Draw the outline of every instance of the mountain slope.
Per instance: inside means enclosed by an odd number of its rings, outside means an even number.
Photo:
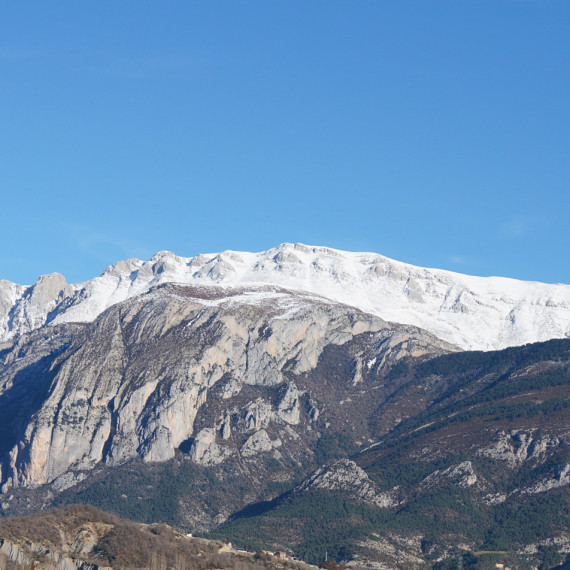
[[[264,254],[227,253],[185,260],[163,253],[150,262],[123,261],[83,286],[68,286],[60,275],[45,276],[32,289],[3,283],[2,310],[9,333],[0,350],[0,517],[78,502],[89,503],[147,523],[165,522],[193,532],[214,532],[257,548],[286,549],[314,562],[329,554],[376,567],[447,568],[456,557],[464,567],[487,568],[499,551],[511,567],[544,567],[570,550],[570,429],[570,338],[492,351],[462,351],[420,327],[387,321],[355,305],[371,306],[425,319],[454,338],[487,339],[500,311],[511,306],[507,330],[516,336],[528,326],[535,337],[552,332],[554,322],[563,336],[567,287],[474,278],[406,266],[369,254],[353,254],[286,244]],[[263,282],[266,278],[292,283],[290,288]],[[447,305],[462,285],[460,300]]]
[[[498,550],[511,567],[528,567],[559,558],[570,548],[570,465],[568,419],[570,407],[570,340],[565,339],[489,352],[463,352],[416,327],[395,324],[329,299],[270,285],[238,286],[164,284],[110,307],[90,323],[49,325],[20,336],[0,353],[1,478],[0,515],[10,515],[77,502],[89,503],[144,522],[166,522],[193,532],[210,530],[253,548],[287,549],[315,562],[327,554],[384,567],[438,567],[459,555],[464,567],[486,568]]]
[[[56,274],[41,276],[33,286],[26,287],[0,280],[0,343],[35,329],[46,323],[90,322],[111,305],[140,294],[161,283],[238,285],[256,283],[274,284],[290,289],[314,293],[342,303],[351,305],[389,321],[418,326],[461,348],[491,350],[554,338],[566,338],[570,333],[570,286],[517,281],[512,279],[471,277],[447,271],[415,267],[372,253],[352,253],[321,247],[311,247],[300,244],[283,244],[266,252],[254,253],[229,251],[187,258],[180,257],[168,252],[160,252],[147,262],[132,259],[119,262],[106,269],[101,276],[81,284],[69,285],[63,276]]]
[[[177,448],[187,449],[194,464],[215,466],[234,456],[246,463],[261,454],[302,462],[318,437],[317,425],[330,424],[340,431],[350,418],[353,422],[351,437],[365,441],[371,438],[365,414],[373,411],[369,390],[380,386],[383,371],[402,357],[444,353],[454,349],[424,331],[403,325],[394,325],[354,308],[311,295],[269,286],[246,287],[186,286],[167,284],[111,307],[89,325],[61,325],[44,328],[21,337],[13,347],[4,351],[0,379],[0,413],[4,419],[0,447],[0,479],[4,491],[12,487],[34,487],[47,484],[60,491],[85,478],[98,465],[117,466],[137,458],[149,463],[173,459]]]
[[[306,560],[320,560],[326,551],[336,557],[372,561],[390,568],[457,567],[452,559],[445,567],[440,558],[461,558],[463,567],[492,568],[498,561],[517,568],[551,568],[570,552],[570,341],[564,340],[514,348],[494,353],[457,353],[421,362],[411,360],[394,367],[388,376],[402,386],[379,406],[371,422],[384,435],[377,443],[345,460],[335,460],[316,470],[300,484],[263,509],[239,513],[212,534],[236,541],[256,541],[278,547],[286,544]],[[394,416],[401,420],[393,427]]]

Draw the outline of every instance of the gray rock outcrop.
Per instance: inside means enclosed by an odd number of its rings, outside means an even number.
[[[348,459],[338,459],[318,469],[311,475],[297,488],[296,492],[305,492],[311,490],[321,490],[333,493],[342,493],[355,500],[378,507],[385,508],[395,507],[398,503],[398,488],[385,492],[381,492],[376,485],[363,470],[354,462]]]

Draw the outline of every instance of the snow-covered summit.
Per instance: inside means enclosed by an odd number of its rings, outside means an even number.
[[[352,253],[328,248],[285,243],[260,253],[230,251],[187,258],[165,251],[157,253],[148,261],[133,259],[120,261],[107,268],[100,276],[80,284],[68,284],[60,274],[43,275],[33,286],[26,287],[0,280],[0,343],[46,324],[91,321],[111,305],[147,291],[151,287],[163,283],[236,285],[254,283],[271,283],[285,288],[313,293],[347,304],[394,322],[416,325],[461,348],[490,350],[555,338],[570,337],[570,286],[520,281],[506,278],[469,276],[442,270],[422,268],[396,261],[374,253]]]

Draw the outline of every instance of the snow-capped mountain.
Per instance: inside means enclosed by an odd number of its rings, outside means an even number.
[[[80,284],[68,284],[63,276],[57,273],[41,276],[33,286],[24,286],[0,280],[0,342],[10,341],[18,335],[48,324],[91,321],[113,304],[146,292],[152,287],[164,283],[235,285],[267,283],[319,295],[360,309],[389,321],[418,326],[461,348],[490,350],[550,339],[570,337],[570,285],[547,284],[495,277],[475,277],[442,270],[422,268],[396,261],[374,253],[354,253],[327,248],[285,243],[267,251],[258,253],[227,251],[188,258],[180,257],[170,252],[159,252],[148,261],[133,259],[118,262],[108,268],[98,277]]]

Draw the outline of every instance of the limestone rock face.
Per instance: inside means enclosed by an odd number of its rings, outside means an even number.
[[[236,454],[248,459],[259,453],[283,453],[287,439],[311,436],[311,425],[321,416],[327,393],[319,395],[319,381],[312,377],[326,351],[344,346],[361,383],[364,370],[372,378],[382,366],[406,355],[446,351],[454,349],[417,328],[394,326],[356,309],[315,296],[268,286],[238,287],[162,285],[142,295],[112,306],[91,324],[43,328],[21,339],[3,354],[4,365],[0,370],[0,409],[10,410],[0,451],[1,479],[4,491],[11,487],[32,487],[48,483],[61,490],[75,483],[98,464],[116,466],[138,457],[146,462],[162,462],[174,457],[176,448],[188,446],[191,460],[203,465],[215,465]],[[67,287],[60,276],[51,276],[41,285],[35,285],[33,294],[52,299]],[[358,404],[348,402],[341,410],[327,403],[331,417]],[[377,364],[368,368],[363,364],[373,358]]]
[[[55,273],[40,276],[33,286],[27,288],[7,281],[0,281],[0,330],[16,330],[24,332],[35,330],[51,320],[51,313],[73,294],[73,287],[67,283],[63,275]]]
[[[283,396],[278,405],[277,414],[283,421],[292,425],[297,425],[300,421],[300,394],[295,384],[293,383],[288,383],[285,388]]]
[[[208,466],[216,465],[222,462],[228,454],[227,449],[216,444],[216,436],[214,428],[203,428],[197,435],[194,441],[191,451],[190,456],[193,461],[201,465]]]
[[[479,455],[506,462],[508,466],[512,468],[520,466],[524,462],[531,459],[540,461],[546,454],[549,450],[554,449],[563,443],[559,437],[555,436],[546,436],[535,433],[536,430],[513,430],[506,432],[502,430],[498,430],[491,445],[477,451]]]
[[[295,491],[304,492],[317,489],[332,493],[341,492],[352,498],[370,505],[386,508],[398,505],[397,494],[397,488],[387,492],[380,492],[377,486],[369,477],[356,463],[348,459],[340,459],[318,469],[301,484]]]
[[[547,477],[540,480],[525,488],[518,490],[519,494],[533,494],[542,493],[556,488],[570,485],[570,464],[566,463],[557,467],[551,477]]]
[[[424,479],[419,485],[418,490],[425,491],[441,485],[450,484],[450,483],[459,487],[467,488],[473,486],[478,482],[478,478],[473,468],[471,460],[462,462],[442,470],[437,470]]]
[[[281,447],[282,444],[280,440],[281,439],[271,440],[267,432],[263,429],[257,431],[247,439],[241,449],[241,454],[246,457],[256,455],[257,453],[270,451],[275,448]]]

